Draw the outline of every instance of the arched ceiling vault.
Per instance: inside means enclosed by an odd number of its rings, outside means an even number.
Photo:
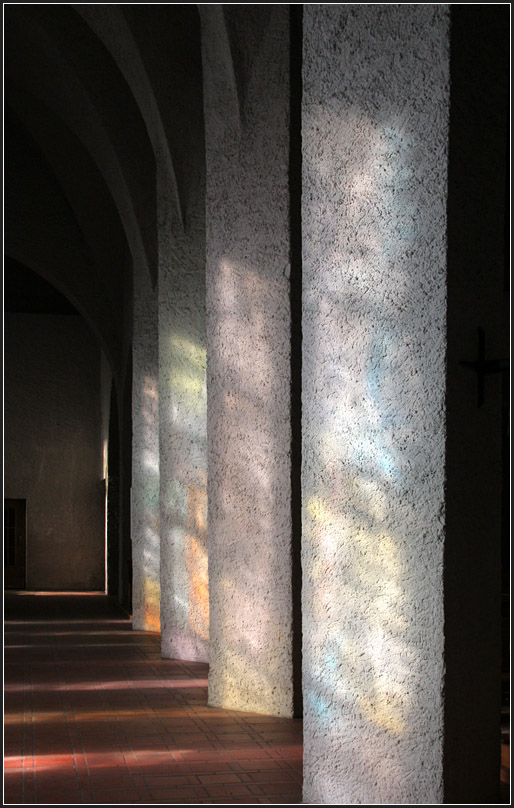
[[[203,196],[204,150],[201,58],[198,11],[190,6],[7,5],[5,13],[6,181],[6,251],[31,267],[64,292],[89,321],[116,366],[131,338],[126,329],[131,316],[132,265],[139,265],[156,284],[158,262],[156,164],[164,174],[176,209],[168,213],[178,229],[187,228],[190,209]]]
[[[6,17],[6,85],[15,92],[24,89],[34,95],[71,129],[90,154],[108,185],[124,226],[133,260],[145,263],[155,275],[156,257],[155,206],[155,160],[138,107],[117,67],[98,39],[71,9],[59,6],[11,6]]]
[[[131,90],[143,117],[156,159],[161,159],[166,167],[166,173],[173,185],[173,196],[175,200],[175,215],[181,227],[183,225],[182,213],[175,176],[174,167],[159,108],[139,51],[131,31],[119,6],[111,5],[98,6],[86,5],[74,5],[75,10],[102,42],[118,66]]]
[[[192,207],[204,180],[204,147],[202,64],[200,33],[200,18],[196,7],[189,5],[88,5],[72,6],[103,43],[122,73],[141,111],[154,152],[164,166],[167,180],[172,186],[172,197],[175,201],[175,208],[170,215],[179,228],[188,228]]]
[[[52,169],[44,157],[38,145],[15,114],[6,105],[5,114],[5,248],[8,255],[37,272],[65,295],[85,318],[96,335],[116,371],[120,366],[121,356],[120,333],[114,307],[100,284],[88,245],[78,225],[72,210]]]
[[[119,316],[119,290],[123,287],[124,275],[130,265],[130,256],[122,224],[108,188],[94,161],[73,132],[36,98],[21,91],[12,96],[11,100],[16,116],[27,131],[31,133],[49,167],[52,171],[70,207],[87,247],[99,294],[107,298],[113,310],[113,317]],[[73,172],[68,169],[73,164]],[[96,215],[90,215],[93,209]]]

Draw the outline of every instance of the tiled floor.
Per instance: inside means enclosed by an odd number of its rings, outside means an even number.
[[[5,600],[5,803],[159,803],[281,804],[301,802],[302,766],[302,721],[280,719],[207,707],[207,664],[161,660],[159,634],[134,632],[125,614],[102,594],[83,595],[7,593]]]

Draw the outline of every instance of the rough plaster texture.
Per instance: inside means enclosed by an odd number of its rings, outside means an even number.
[[[100,350],[83,319],[76,316],[21,314],[5,314],[5,497],[27,499],[27,589],[52,590],[104,590],[104,505],[101,472],[100,373]]]
[[[289,380],[290,376],[288,172],[289,72],[288,7],[253,8],[250,16],[239,7],[201,6],[206,138],[206,198],[208,455],[210,638],[209,704],[284,716],[292,715],[292,647]]]
[[[159,504],[159,432],[157,290],[152,288],[151,279],[145,266],[134,266],[134,300],[132,402],[132,480],[131,503],[132,577],[132,608],[134,629],[160,631],[160,555]]]
[[[429,803],[442,801],[443,663],[443,612],[445,321],[446,288],[445,265],[448,87],[448,11],[446,6],[306,6],[304,17],[303,178],[303,490],[304,800],[313,803]]]
[[[164,657],[205,661],[209,660],[209,601],[207,544],[206,369],[205,326],[205,263],[203,229],[203,199],[199,198],[199,220],[184,234],[178,222],[167,220],[160,233],[159,248],[159,340],[161,475],[161,589],[162,651]],[[158,201],[163,210],[171,211],[170,200],[166,201],[166,190],[172,186],[163,181]]]

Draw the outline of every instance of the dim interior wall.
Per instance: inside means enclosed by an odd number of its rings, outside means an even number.
[[[101,478],[100,365],[100,350],[84,320],[76,316],[21,314],[5,314],[5,497],[27,499],[27,588],[34,590],[104,590],[104,496]]]
[[[442,801],[443,675],[443,585],[445,418],[446,203],[449,72],[447,6],[311,6],[304,7],[303,182],[303,581],[304,800],[313,803],[429,803]]]
[[[145,266],[138,263],[134,269],[133,373],[132,380],[132,479],[130,505],[130,528],[132,547],[132,609],[134,630],[160,631],[160,571],[159,486],[159,422],[157,289],[152,287],[150,276]]]
[[[289,203],[288,199],[289,117],[289,48],[288,7],[200,6],[204,73],[204,100],[206,139],[206,267],[207,355],[210,636],[209,704],[215,706],[287,716],[293,713],[292,658],[290,451]]]
[[[476,362],[479,357],[479,327],[483,331],[485,360],[506,360],[509,354],[510,276],[507,207],[508,195],[509,59],[509,6],[456,6],[452,6],[450,138],[448,200],[448,359],[447,392],[447,535],[445,550],[445,803],[500,803],[499,788],[500,753],[500,640],[502,451],[506,452],[504,475],[509,476],[509,449],[508,420],[502,437],[502,383],[508,385],[508,371],[488,373],[483,380],[483,402],[479,405],[477,372],[461,362]],[[511,542],[507,522],[505,540]]]

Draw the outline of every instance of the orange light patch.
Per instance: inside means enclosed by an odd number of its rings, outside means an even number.
[[[189,580],[189,623],[194,632],[203,639],[209,640],[209,597],[208,574],[207,537],[207,498],[206,487],[201,487],[190,485],[188,493],[188,517],[187,524],[188,532],[185,538],[186,544],[186,564]]]

